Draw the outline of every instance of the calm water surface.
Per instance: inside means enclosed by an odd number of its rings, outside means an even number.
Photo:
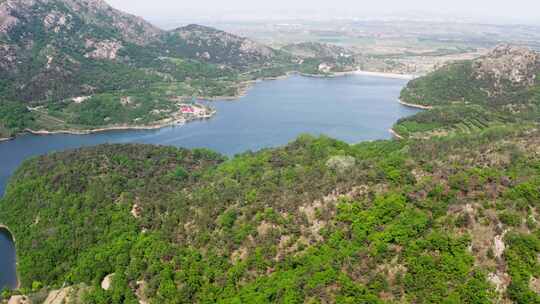
[[[8,287],[12,288],[16,287],[16,258],[14,245],[12,241],[11,236],[6,230],[0,228],[0,290],[4,287]]]
[[[2,195],[9,178],[21,163],[30,157],[51,152],[106,143],[142,143],[168,145],[191,148],[200,147],[208,148],[228,155],[232,155],[250,150],[283,145],[293,140],[302,133],[317,135],[323,134],[352,143],[369,140],[391,138],[388,130],[399,118],[415,114],[417,110],[402,106],[397,101],[401,89],[406,84],[405,80],[355,75],[328,79],[295,76],[282,80],[260,82],[244,97],[235,101],[223,101],[211,103],[218,111],[216,116],[206,121],[195,122],[182,126],[146,131],[126,131],[110,132],[88,135],[21,136],[12,141],[0,143],[0,195]],[[3,242],[0,238],[0,259],[14,250],[7,242]],[[0,273],[3,277],[5,273],[5,264],[0,264]],[[4,283],[10,279],[0,278],[0,287]],[[14,281],[14,273],[10,280]]]

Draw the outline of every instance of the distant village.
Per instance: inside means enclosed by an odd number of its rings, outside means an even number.
[[[216,110],[208,106],[198,103],[194,102],[192,103],[181,103],[177,104],[179,111],[176,115],[178,115],[181,117],[175,117],[178,122],[177,118],[181,118],[183,123],[195,120],[208,119],[215,115]]]

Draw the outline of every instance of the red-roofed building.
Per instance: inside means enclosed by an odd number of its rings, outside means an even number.
[[[181,112],[184,114],[193,114],[195,112],[192,106],[188,106],[184,105],[180,107]]]

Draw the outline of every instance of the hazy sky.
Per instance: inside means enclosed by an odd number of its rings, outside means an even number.
[[[264,1],[258,0],[119,0],[105,0],[115,7],[148,18],[190,17],[196,20],[199,14],[203,18],[218,16],[226,19],[227,16],[242,16],[246,18],[254,18],[277,17],[281,14],[286,17],[300,16],[305,17],[312,14],[316,17],[324,16],[331,17],[346,17],[356,15],[363,18],[367,15],[382,16],[393,16],[415,12],[423,12],[427,18],[434,17],[452,15],[457,17],[474,18],[480,21],[505,22],[509,21],[533,23],[540,23],[540,0],[368,0],[272,0]]]

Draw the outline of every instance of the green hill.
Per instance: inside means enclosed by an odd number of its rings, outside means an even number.
[[[171,113],[176,106],[175,101],[192,97],[237,96],[241,91],[245,81],[260,77],[281,75],[296,68],[293,56],[257,43],[248,39],[203,26],[191,25],[172,31],[161,30],[140,18],[119,11],[111,7],[104,0],[8,0],[0,3],[0,107],[9,101],[21,105],[19,110],[2,115],[13,107],[0,108],[0,138],[12,136],[27,128],[53,130],[82,130],[119,125],[144,125],[156,123],[173,115],[152,115],[152,113]],[[11,117],[21,118],[21,112],[30,117],[19,124],[11,123]],[[133,99],[138,106],[126,107],[123,101]],[[124,115],[114,115],[121,110]],[[34,111],[26,107],[40,108]]]
[[[414,136],[418,137],[435,136],[443,136],[459,133],[469,133],[485,129],[490,126],[512,123],[517,125],[526,124],[535,124],[540,117],[540,54],[531,50],[505,45],[501,45],[485,56],[474,60],[461,62],[451,63],[423,77],[411,81],[403,90],[400,97],[402,101],[407,103],[435,107],[435,109],[399,121],[394,130],[403,136]]]
[[[401,99],[406,102],[415,104],[437,106],[452,103],[473,103],[496,107],[511,104],[525,104],[533,102],[531,93],[538,90],[539,84],[538,76],[540,72],[540,54],[532,50],[505,45],[500,45],[487,55],[474,60],[451,63],[425,76],[410,82],[402,92]]]
[[[501,299],[510,299],[518,303],[533,303],[540,300],[530,282],[539,276],[540,237],[535,209],[540,196],[540,159],[536,152],[540,138],[538,131],[492,128],[487,132],[435,141],[382,141],[351,146],[331,139],[304,136],[285,147],[241,155],[228,160],[212,152],[140,145],[108,145],[43,156],[27,162],[17,171],[0,203],[0,221],[10,227],[15,235],[22,290],[37,299],[48,290],[69,286],[81,286],[80,293],[84,303],[136,303],[141,299],[156,303],[313,303],[326,302],[349,303],[493,303]],[[112,288],[103,291],[99,283],[112,273]]]

